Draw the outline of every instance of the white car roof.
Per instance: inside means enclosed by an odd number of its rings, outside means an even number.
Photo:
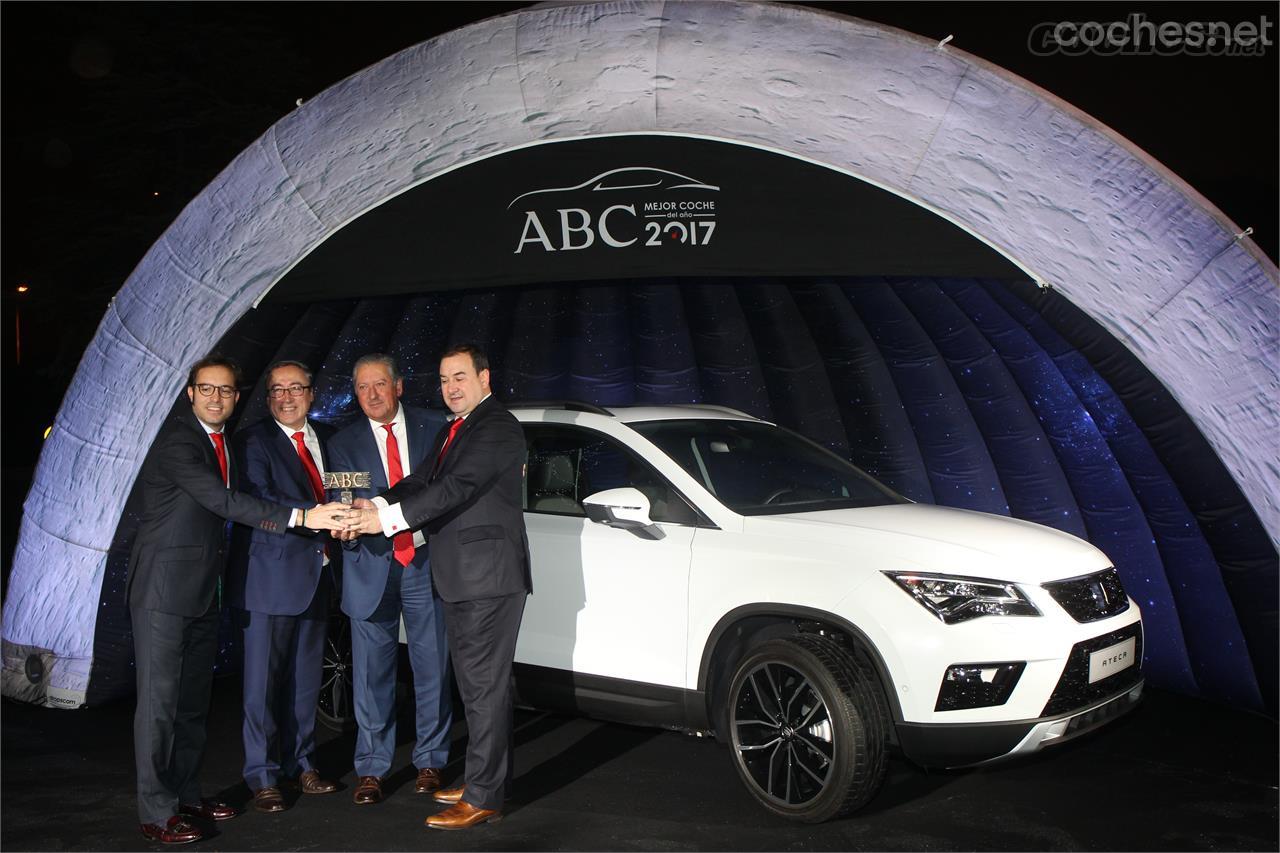
[[[703,420],[742,420],[759,421],[759,419],[732,408],[707,404],[673,404],[657,406],[609,406],[605,407],[585,406],[580,407],[572,403],[564,404],[523,404],[515,403],[511,405],[512,412],[529,411],[584,411],[603,416],[611,415],[618,421],[624,423],[634,423],[647,421],[692,419]]]

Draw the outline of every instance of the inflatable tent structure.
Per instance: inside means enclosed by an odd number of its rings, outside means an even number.
[[[111,304],[64,399],[28,495],[3,617],[3,693],[58,707],[81,707],[133,689],[123,575],[130,534],[128,496],[161,418],[139,416],[178,405],[188,365],[215,348],[241,358],[254,378],[274,358],[302,358],[317,367],[317,416],[338,424],[353,415],[349,366],[364,351],[391,350],[406,365],[412,402],[431,404],[435,351],[463,337],[489,346],[504,397],[570,397],[603,405],[697,401],[730,405],[782,423],[844,454],[911,498],[1029,518],[1088,538],[1110,555],[1145,614],[1147,676],[1155,685],[1275,713],[1280,467],[1276,465],[1278,270],[1211,204],[1135,146],[1050,94],[963,51],[884,26],[786,4],[640,0],[546,4],[473,24],[401,52],[333,86],[274,125],[194,199],[142,260]],[[241,420],[263,415],[262,381],[242,398]]]

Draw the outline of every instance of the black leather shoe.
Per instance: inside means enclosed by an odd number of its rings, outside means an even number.
[[[203,830],[189,823],[180,815],[174,815],[163,824],[153,823],[140,825],[141,832],[146,840],[159,842],[165,844],[184,844],[201,840],[204,836]]]
[[[239,812],[231,806],[221,802],[210,800],[204,800],[196,804],[181,804],[178,808],[179,814],[215,821],[229,820],[237,816]]]

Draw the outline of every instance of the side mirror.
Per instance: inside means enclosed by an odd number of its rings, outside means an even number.
[[[643,493],[632,487],[624,487],[599,492],[585,498],[582,503],[590,521],[619,529],[628,530],[640,538],[654,540],[664,538],[665,534],[650,518],[650,502]]]

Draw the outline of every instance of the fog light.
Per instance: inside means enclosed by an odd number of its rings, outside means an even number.
[[[1026,661],[1015,662],[956,664],[949,667],[944,675],[934,711],[948,711],[1000,705],[1007,701],[1026,666]]]

